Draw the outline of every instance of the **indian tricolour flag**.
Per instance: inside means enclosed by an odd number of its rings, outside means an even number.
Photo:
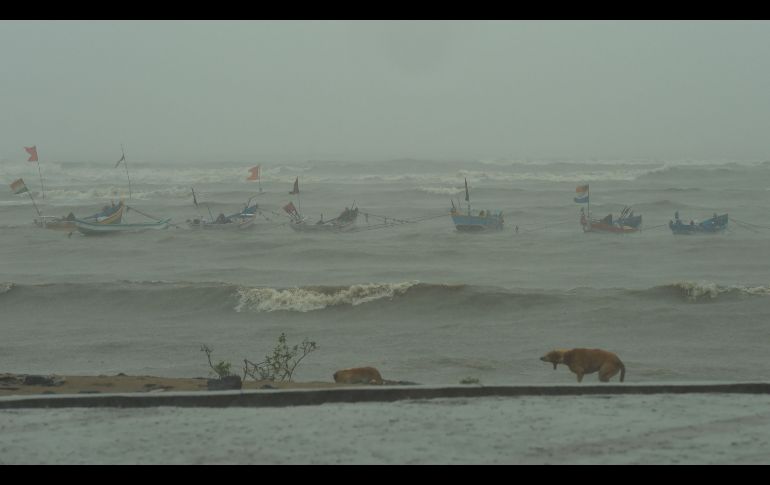
[[[588,203],[589,199],[589,185],[587,184],[576,187],[576,193],[578,195],[574,198],[574,202],[579,203]]]
[[[26,192],[28,192],[28,189],[23,180],[21,178],[17,180],[10,184],[11,189],[14,194],[20,194]]]

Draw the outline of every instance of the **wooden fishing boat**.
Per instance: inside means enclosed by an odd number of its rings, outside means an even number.
[[[200,216],[197,219],[187,220],[188,226],[193,229],[214,230],[241,230],[253,227],[258,213],[258,204],[250,204],[254,197],[250,197],[242,210],[237,213],[226,216],[222,213],[215,219],[212,214],[209,207],[207,206],[210,216],[210,220],[206,220]],[[197,209],[200,209],[194,189],[195,188],[191,188],[194,203]]]
[[[105,224],[78,219],[75,220],[76,229],[84,235],[100,235],[121,233],[134,232],[141,232],[149,230],[154,230],[169,229],[171,218],[149,223],[127,223]]]
[[[123,233],[134,232],[141,232],[149,230],[157,230],[166,229],[171,225],[170,218],[166,219],[161,219],[145,213],[133,207],[125,206],[125,213],[131,210],[148,218],[153,220],[153,222],[143,223],[130,223],[123,221],[105,224],[104,221],[109,220],[109,216],[103,217],[97,217],[96,220],[82,219],[75,219],[76,230],[86,235],[99,235]],[[121,208],[121,215],[123,211]]]
[[[310,223],[296,212],[293,214],[288,211],[292,216],[289,224],[292,229],[299,232],[343,232],[353,228],[359,213],[359,209],[356,207],[352,208],[345,208],[338,217],[327,220],[322,219],[314,223]]]
[[[584,232],[604,232],[621,234],[637,232],[641,230],[642,220],[642,215],[634,215],[633,211],[630,206],[625,206],[617,218],[610,214],[601,219],[597,219],[591,218],[590,205],[590,189],[589,184],[577,185],[574,203],[587,204],[588,209],[581,208],[580,213],[580,223]]]
[[[251,214],[247,213],[240,213],[227,216],[221,213],[222,218],[218,218],[212,221],[208,221],[203,219],[197,219],[188,220],[188,225],[191,229],[212,230],[243,230],[252,228],[256,220],[256,212]]]
[[[589,222],[583,215],[581,218],[581,223],[584,232],[598,232],[621,233],[619,234],[638,232],[639,228],[619,224],[608,221],[607,219],[610,215],[601,220],[593,219]]]
[[[351,208],[345,208],[338,217],[332,219],[324,220],[322,215],[320,220],[314,223],[310,223],[293,204],[293,202],[290,202],[282,208],[288,213],[290,218],[289,225],[292,229],[298,232],[343,232],[354,228],[359,211],[354,202]],[[291,195],[297,195],[299,205],[299,178],[297,177],[294,183],[293,190],[288,193]]]
[[[480,211],[476,216],[469,213],[465,214],[460,213],[454,206],[450,214],[456,229],[461,232],[480,232],[494,230],[502,230],[503,226],[503,218],[501,212],[493,213],[490,211]]]
[[[501,211],[493,212],[489,210],[482,210],[475,214],[472,213],[471,208],[468,187],[466,178],[465,183],[465,199],[467,203],[467,210],[464,214],[455,206],[454,201],[451,201],[452,205],[450,212],[453,222],[457,231],[464,232],[474,232],[497,231],[502,230],[504,221]]]
[[[85,217],[82,220],[98,224],[119,224],[122,220],[125,206],[122,200],[116,205],[106,206],[99,212],[91,216]],[[41,215],[38,219],[34,219],[35,226],[43,228],[55,230],[72,231],[78,229],[75,222],[77,218],[71,213],[66,217],[45,216]]]
[[[201,218],[192,219],[187,221],[188,225],[191,229],[212,230],[243,230],[253,228],[257,218],[258,204],[246,207],[240,212],[226,216],[222,213],[216,219],[208,220]]]
[[[11,190],[15,195],[25,193],[29,196],[34,208],[39,217],[32,220],[37,227],[56,230],[66,230],[71,231],[77,228],[75,223],[76,217],[71,213],[65,217],[47,216],[42,214],[24,181],[20,178],[10,184]],[[111,224],[120,223],[123,217],[124,207],[122,199],[119,204],[106,205],[101,211],[91,216],[84,218],[85,221],[101,224]],[[34,150],[34,146],[30,150]]]
[[[601,219],[594,219],[586,215],[585,211],[581,209],[580,223],[584,232],[605,232],[622,234],[637,232],[641,230],[642,219],[642,215],[633,215],[633,211],[626,207],[618,218],[613,220],[613,215],[610,214]]]
[[[717,215],[716,213],[709,219],[696,223],[693,219],[688,223],[683,222],[679,217],[679,214],[677,210],[674,220],[670,220],[669,227],[674,235],[710,234],[714,234],[724,232],[728,226],[728,214]]]

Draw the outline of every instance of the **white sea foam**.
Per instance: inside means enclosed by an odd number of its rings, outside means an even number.
[[[562,162],[518,163],[507,164],[470,162],[470,166],[480,167],[447,172],[441,163],[424,171],[393,173],[366,173],[366,168],[352,172],[335,167],[325,170],[323,166],[263,165],[261,175],[263,184],[292,184],[296,176],[301,176],[300,184],[325,183],[353,183],[364,182],[433,184],[458,185],[465,177],[469,180],[500,183],[522,181],[565,182],[604,181],[616,180],[629,181],[648,174],[667,170],[671,164],[624,164],[616,165],[593,163],[586,166],[579,164],[569,165]],[[131,180],[135,189],[141,185],[169,185],[186,187],[214,183],[246,185],[255,183],[247,180],[249,164],[212,164],[208,166],[180,166],[142,163],[132,165],[130,169]],[[128,192],[124,172],[102,164],[45,163],[43,171],[47,189],[54,189],[52,195],[56,196],[56,190],[66,193],[72,187],[99,187],[97,196],[108,197]],[[37,185],[38,174],[33,164],[21,165],[0,164],[0,179],[12,180],[23,176],[31,190]],[[382,165],[375,165],[378,172]]]
[[[682,290],[689,300],[695,301],[705,297],[713,299],[717,297],[723,290],[720,291],[720,287],[716,284],[712,282],[700,281],[702,282],[686,281],[681,281],[674,284],[673,286]]]
[[[113,186],[107,186],[80,190],[72,189],[54,189],[45,191],[48,199],[57,200],[75,200],[73,201],[89,200],[128,199],[129,193],[127,187]],[[132,190],[131,194],[131,198],[143,200],[156,199],[161,198],[165,199],[172,198],[189,198],[191,193],[189,187],[183,186],[175,186],[151,190]]]
[[[423,186],[416,189],[420,191],[429,194],[436,195],[455,195],[464,191],[464,187],[437,187]]]
[[[306,312],[341,305],[350,305],[354,306],[385,298],[391,298],[403,294],[410,288],[418,283],[417,281],[396,283],[375,283],[355,285],[345,288],[315,288],[311,287],[279,289],[269,288],[242,288],[238,289],[239,303],[234,309],[239,312],[244,311],[266,312],[279,311],[289,311]]]
[[[663,170],[662,166],[657,168],[597,170],[582,170],[566,171],[562,169],[555,171],[546,171],[509,172],[487,171],[459,170],[454,178],[461,180],[466,178],[474,180],[501,182],[531,181],[556,182],[627,181],[632,181],[642,176]]]
[[[737,285],[721,286],[715,283],[706,281],[681,281],[672,285],[682,290],[689,300],[696,301],[706,298],[711,299],[716,299],[720,294],[735,293],[751,296],[761,296],[770,295],[770,287],[764,286],[758,286],[754,287]]]
[[[750,295],[758,295],[763,296],[767,295],[770,296],[770,287],[765,286],[749,287],[737,286],[733,286],[729,289],[736,289],[742,293]]]

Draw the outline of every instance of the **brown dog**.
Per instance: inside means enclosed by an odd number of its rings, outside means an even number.
[[[334,373],[333,376],[336,383],[359,384],[372,384],[381,385],[383,384],[383,380],[378,370],[373,367],[363,367],[361,368],[353,368],[341,370]]]
[[[541,357],[540,360],[552,363],[555,371],[557,364],[563,364],[568,366],[572,372],[576,374],[578,382],[582,382],[583,375],[598,372],[600,382],[607,382],[620,371],[620,382],[624,382],[625,372],[625,366],[615,353],[599,349],[591,349],[577,348],[569,350],[554,350]]]

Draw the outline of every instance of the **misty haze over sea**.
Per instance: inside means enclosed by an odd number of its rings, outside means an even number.
[[[5,371],[74,374],[125,373],[177,376],[206,375],[207,369],[198,349],[201,342],[211,344],[220,358],[235,361],[268,353],[281,331],[297,343],[306,336],[320,345],[299,371],[300,380],[329,380],[337,368],[372,364],[390,378],[433,384],[452,384],[469,375],[487,384],[570,383],[574,377],[541,364],[537,357],[554,347],[599,347],[619,352],[628,367],[628,381],[762,380],[770,373],[764,354],[770,301],[768,230],[732,225],[726,234],[694,237],[673,236],[666,225],[677,210],[684,219],[702,220],[718,212],[749,223],[770,225],[766,212],[770,163],[633,161],[433,162],[420,159],[380,162],[310,162],[262,166],[261,195],[257,184],[246,180],[248,166],[236,163],[194,164],[132,163],[132,207],[179,224],[165,231],[98,237],[39,229],[30,224],[34,211],[28,198],[1,192],[0,303],[3,309],[4,335],[0,365]],[[123,172],[101,163],[46,163],[46,199],[41,201],[32,176],[27,179],[45,213],[88,215],[127,193]],[[576,183],[591,183],[591,213],[599,217],[628,205],[645,218],[642,232],[630,235],[583,233],[578,221],[581,204],[573,203]],[[503,210],[505,229],[491,234],[458,234],[449,216],[450,198],[464,208],[464,180],[468,178],[473,209]],[[361,211],[353,233],[296,233],[289,228],[281,207],[293,199],[311,221],[333,217],[354,203]],[[254,194],[262,212],[253,231],[191,231],[184,221],[193,218],[237,211]],[[427,221],[382,228],[376,216]],[[10,180],[18,170],[17,164],[0,164],[0,177]],[[297,176],[301,184],[300,201],[289,193]],[[200,209],[193,206],[190,186],[195,186]],[[126,220],[141,221],[143,217],[129,210]]]

